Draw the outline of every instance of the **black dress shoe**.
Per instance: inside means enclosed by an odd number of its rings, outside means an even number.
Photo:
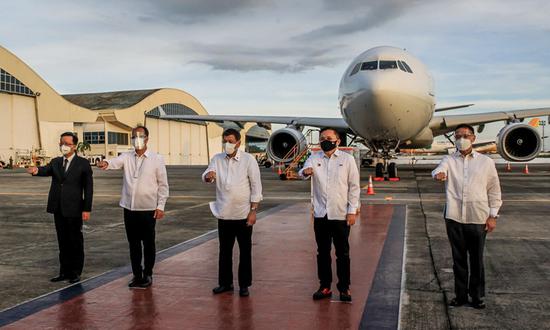
[[[75,283],[80,282],[81,278],[80,280],[80,276],[77,275],[77,276],[72,277],[68,279],[68,281],[70,284],[74,284]]]
[[[332,295],[330,288],[319,288],[313,295],[313,299],[316,300],[318,300],[326,298],[330,298]]]
[[[143,280],[141,277],[135,277],[135,275],[129,283],[128,282],[128,287],[132,288],[139,287],[141,284]]]
[[[468,299],[464,300],[456,298],[454,298],[450,301],[449,306],[455,307],[459,307],[464,305],[468,303]]]
[[[150,276],[145,276],[142,280],[140,284],[139,283],[139,287],[144,288],[150,287],[152,284],[152,277]]]
[[[50,279],[51,282],[59,282],[64,280],[67,278],[63,275],[59,275]]]
[[[219,286],[215,288],[212,290],[214,294],[218,294],[229,291],[233,291],[234,289],[233,285],[229,285],[231,286]]]
[[[341,291],[340,294],[340,301],[347,302],[351,302],[352,300],[352,298],[350,290],[345,290],[347,291]]]
[[[477,299],[472,301],[471,306],[476,309],[485,309],[486,307],[486,306],[483,300]]]
[[[249,292],[248,287],[241,287],[239,291],[239,295],[242,297],[247,297],[249,296]]]

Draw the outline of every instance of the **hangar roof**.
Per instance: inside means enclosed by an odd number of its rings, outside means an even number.
[[[160,89],[148,89],[146,90],[136,90],[120,91],[96,93],[76,94],[61,95],[67,100],[72,103],[91,110],[120,109],[131,107]]]

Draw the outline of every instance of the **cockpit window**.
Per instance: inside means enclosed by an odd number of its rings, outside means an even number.
[[[398,67],[396,61],[393,61],[381,60],[379,64],[379,68],[382,70],[387,69],[397,69]]]
[[[360,70],[362,63],[357,63],[354,67],[350,73],[349,77],[350,76],[351,76],[355,74]]]
[[[410,73],[414,73],[413,72],[407,63],[403,61],[400,62],[403,64],[403,65],[406,71]]]
[[[376,70],[378,66],[378,62],[376,61],[368,61],[370,62],[366,62],[362,63],[361,68],[361,70]]]
[[[397,61],[400,71],[401,70],[405,72],[407,72],[407,71],[401,61]]]

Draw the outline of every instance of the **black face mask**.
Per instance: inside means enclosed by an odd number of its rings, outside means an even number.
[[[337,141],[331,141],[325,140],[320,143],[320,146],[323,151],[326,152],[330,151],[337,147],[336,142]]]

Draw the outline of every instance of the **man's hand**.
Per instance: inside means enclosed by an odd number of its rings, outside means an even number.
[[[109,165],[107,161],[101,161],[97,163],[96,162],[96,166],[101,169],[104,170],[106,170],[108,166]]]
[[[207,173],[205,177],[205,181],[210,183],[215,181],[216,179],[216,173],[215,171],[211,171]]]
[[[355,224],[356,220],[356,214],[346,214],[346,219],[348,226],[353,226]]]
[[[445,181],[447,178],[446,174],[444,172],[440,172],[435,175],[434,179],[438,181]]]
[[[26,171],[27,171],[28,174],[35,175],[38,173],[38,168],[33,166],[34,167],[28,167]]]
[[[82,220],[84,221],[88,221],[90,218],[90,212],[82,212]]]
[[[487,233],[491,233],[496,227],[496,222],[497,222],[495,217],[493,217],[489,216],[486,221],[485,230]]]
[[[310,167],[303,169],[302,174],[305,176],[309,176],[313,175],[313,169]]]
[[[256,210],[251,210],[248,215],[247,218],[247,226],[253,226],[256,222],[257,217]]]
[[[164,216],[165,212],[159,209],[156,209],[154,212],[154,218],[157,220],[161,220]]]

